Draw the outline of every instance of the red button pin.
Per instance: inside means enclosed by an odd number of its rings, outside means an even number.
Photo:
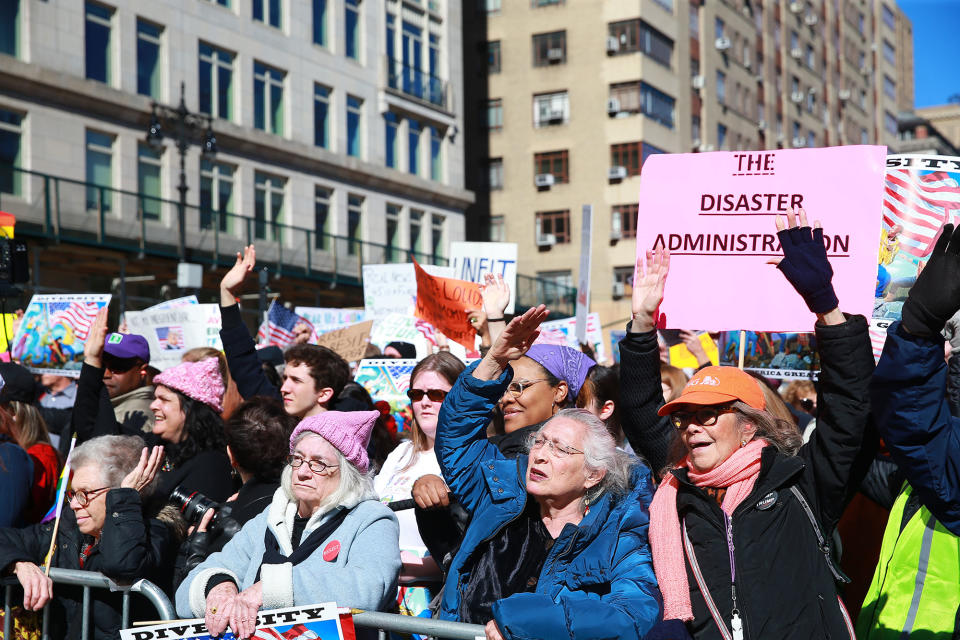
[[[328,543],[325,547],[323,551],[322,556],[325,561],[332,562],[338,556],[341,546],[340,541],[335,540]]]

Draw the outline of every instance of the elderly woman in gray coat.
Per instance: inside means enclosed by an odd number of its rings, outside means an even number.
[[[380,412],[326,412],[303,419],[291,435],[289,464],[283,471],[280,485],[269,508],[245,525],[224,548],[193,569],[175,593],[178,613],[185,617],[204,617],[211,636],[218,636],[229,626],[237,638],[248,638],[256,631],[256,611],[333,601],[345,606],[371,610],[387,608],[395,596],[400,566],[397,517],[375,497],[365,444]]]

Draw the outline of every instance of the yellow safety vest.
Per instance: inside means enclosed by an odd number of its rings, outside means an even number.
[[[953,635],[960,603],[960,539],[949,531],[922,505],[900,532],[905,506],[913,488],[905,484],[891,511],[882,544],[879,562],[857,622],[856,632],[859,640],[900,640],[914,634],[924,638],[949,638]]]

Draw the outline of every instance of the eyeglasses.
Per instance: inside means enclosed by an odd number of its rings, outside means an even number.
[[[546,381],[546,379],[536,379],[532,380],[527,380],[513,381],[507,385],[507,390],[513,397],[518,398],[521,396],[524,390],[536,383]]]
[[[305,462],[309,469],[315,474],[320,475],[325,473],[327,469],[335,469],[340,465],[333,465],[317,460],[308,460],[298,455],[291,455],[287,457],[287,463],[294,469],[300,468]]]
[[[736,410],[729,406],[707,406],[692,412],[681,411],[677,411],[670,414],[670,419],[675,428],[681,431],[685,430],[690,424],[696,424],[702,426],[711,426],[716,424],[719,416],[726,413],[731,413]]]
[[[406,393],[412,402],[420,402],[426,394],[431,402],[442,403],[448,391],[437,389],[430,389],[426,390],[418,389],[408,389]]]
[[[578,454],[583,454],[583,452],[574,448],[542,436],[532,435],[528,442],[530,451],[542,448],[546,445],[554,457],[559,458],[565,458],[571,455]]]
[[[102,488],[87,490],[70,490],[66,492],[65,496],[68,502],[75,499],[80,506],[84,507],[88,506],[91,501],[95,499],[96,495],[111,488],[112,487],[104,487]]]

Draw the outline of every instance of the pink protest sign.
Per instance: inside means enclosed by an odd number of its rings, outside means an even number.
[[[843,311],[871,316],[875,289],[884,186],[886,148],[881,146],[849,146],[811,149],[651,155],[644,163],[640,188],[637,233],[638,256],[649,248],[666,247],[671,253],[670,273],[661,312],[665,314],[666,327],[714,330],[810,331],[816,319],[779,271],[766,261],[782,255],[774,224],[776,213],[786,213],[793,206],[803,206],[811,222],[820,220],[824,229],[824,240],[834,272],[833,282]]]

